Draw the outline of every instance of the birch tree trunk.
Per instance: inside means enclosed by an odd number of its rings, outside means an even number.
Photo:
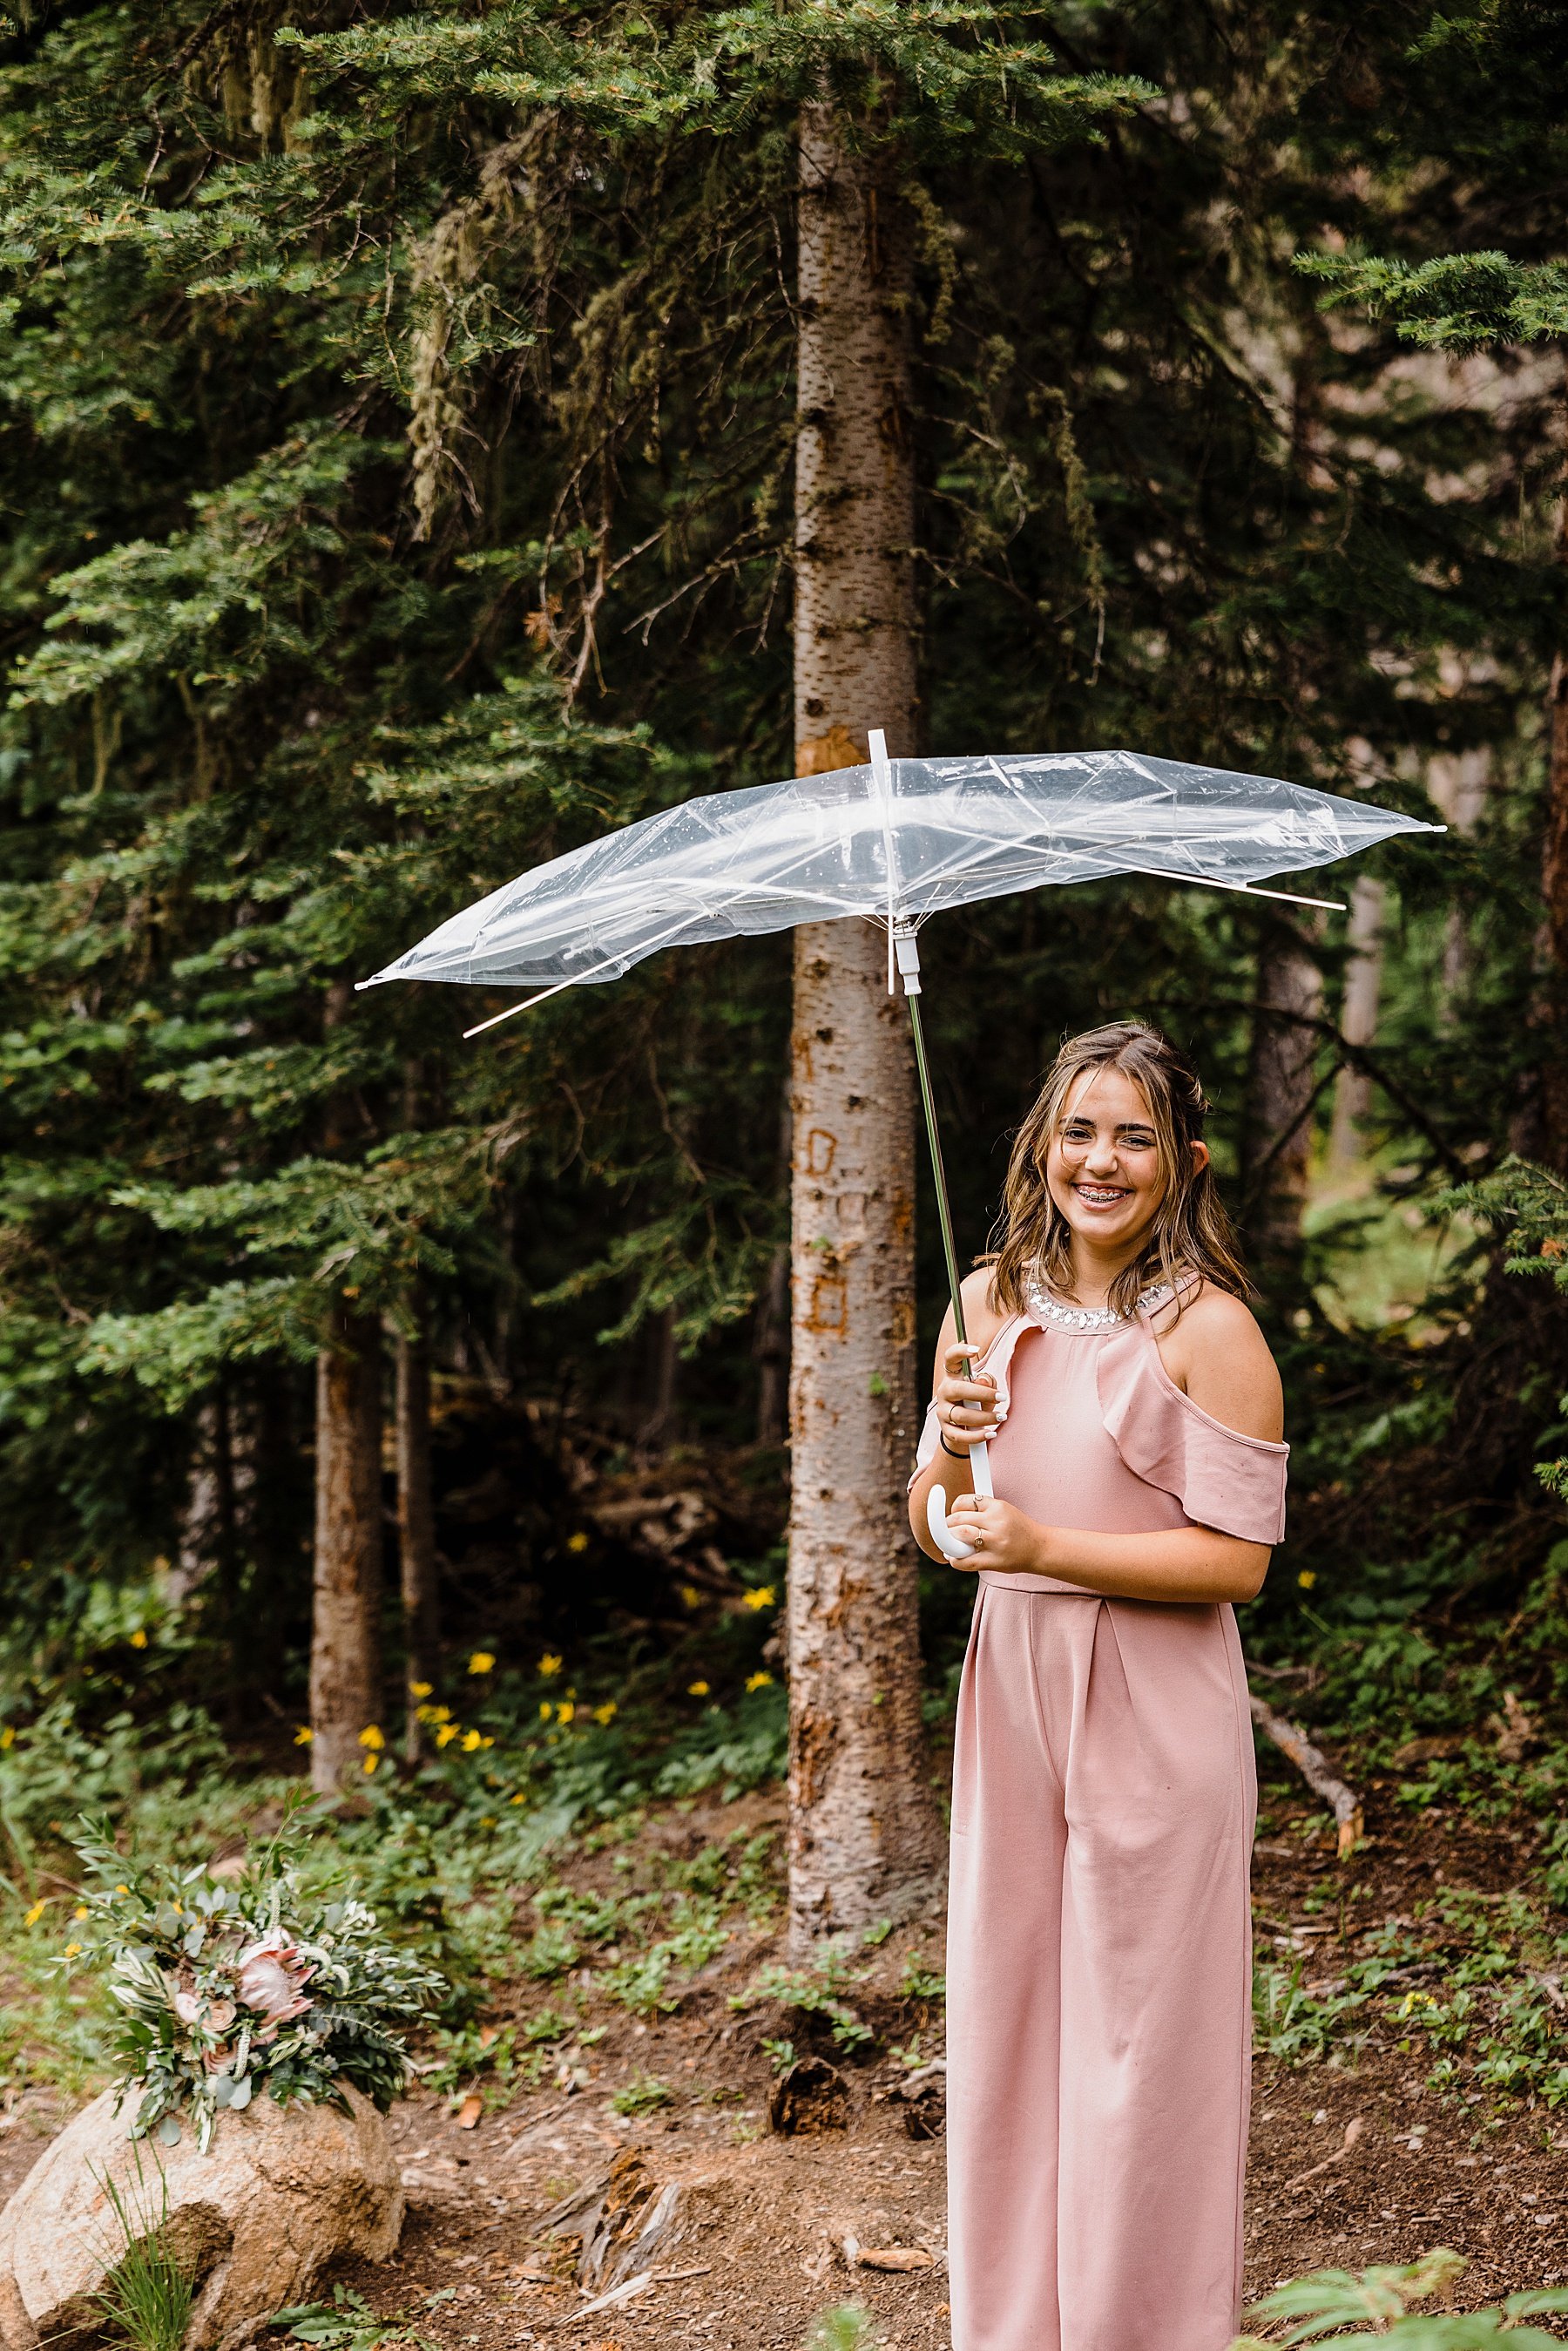
[[[1259,964],[1258,1004],[1250,1071],[1245,1159],[1248,1238],[1260,1267],[1287,1270],[1299,1256],[1309,1173],[1319,1033],[1313,1026],[1322,1008],[1322,976],[1316,962],[1300,940],[1283,927],[1266,944]]]
[[[312,1782],[320,1792],[336,1792],[361,1776],[365,1755],[359,1733],[379,1720],[381,1703],[379,1621],[382,1573],[380,1472],[380,1328],[378,1317],[356,1314],[347,1301],[338,1301],[329,1339],[317,1360],[316,1510],[310,1694]]]
[[[434,1684],[439,1636],[439,1602],[434,1533],[431,1446],[431,1363],[429,1346],[422,1329],[418,1338],[397,1337],[395,1371],[395,1440],[400,1583],[406,1667],[405,1751],[410,1763],[419,1760],[422,1742],[416,1685]]]
[[[788,1631],[790,1692],[790,1940],[798,1954],[820,1938],[916,1911],[934,1894],[942,1846],[929,1778],[920,1708],[916,1561],[903,1497],[916,1427],[913,1273],[914,1125],[912,1070],[904,1006],[887,992],[887,943],[872,925],[843,921],[796,931],[793,1039],[792,1479]],[[914,751],[917,700],[913,460],[909,434],[911,228],[886,162],[848,155],[834,110],[821,102],[802,110],[799,149],[799,284],[794,639],[795,727],[799,772],[818,773],[865,759],[867,728],[883,726],[895,758]]]

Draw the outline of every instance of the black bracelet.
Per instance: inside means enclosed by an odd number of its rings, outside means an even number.
[[[939,1429],[939,1440],[942,1449],[949,1457],[963,1461],[969,1458],[967,1451],[955,1448],[948,1444],[945,1435]]]

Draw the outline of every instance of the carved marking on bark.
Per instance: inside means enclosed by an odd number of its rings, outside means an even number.
[[[842,1333],[846,1328],[846,1282],[841,1276],[819,1276],[813,1285],[806,1326],[815,1332]]]

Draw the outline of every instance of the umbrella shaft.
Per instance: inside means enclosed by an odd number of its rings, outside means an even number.
[[[907,998],[919,1086],[926,1123],[936,1192],[940,1226],[950,1292],[957,1342],[968,1343],[952,1227],[936,1110],[923,1035],[919,994],[908,994]]]

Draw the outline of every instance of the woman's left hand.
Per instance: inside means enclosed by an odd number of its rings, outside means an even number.
[[[971,1493],[955,1496],[948,1512],[949,1523],[959,1536],[975,1547],[962,1566],[1017,1573],[1048,1573],[1046,1531],[1009,1502]]]

